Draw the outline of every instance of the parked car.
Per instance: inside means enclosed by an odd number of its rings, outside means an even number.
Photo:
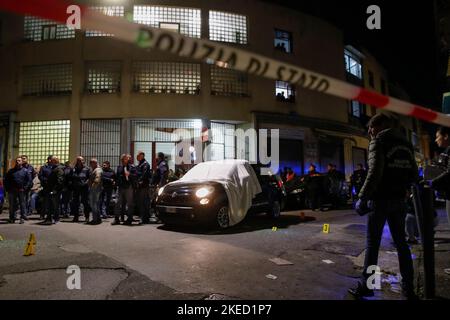
[[[3,185],[3,180],[0,176],[0,215],[2,212],[4,203],[5,193]]]
[[[159,190],[156,202],[156,209],[160,219],[166,224],[197,224],[225,228],[235,225],[244,219],[247,214],[264,212],[274,218],[279,218],[282,206],[285,201],[285,193],[278,183],[276,177],[270,176],[262,176],[259,170],[255,170],[246,160],[225,160],[204,162],[197,165],[189,171],[179,180],[168,184]]]

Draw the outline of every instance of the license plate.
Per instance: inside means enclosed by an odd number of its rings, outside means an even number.
[[[170,207],[166,207],[166,212],[169,213],[176,213],[176,208]]]

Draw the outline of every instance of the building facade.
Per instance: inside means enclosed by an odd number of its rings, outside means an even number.
[[[274,81],[155,51],[142,49],[116,40],[114,36],[97,31],[70,30],[66,26],[34,17],[21,17],[0,12],[0,21],[0,150],[3,171],[16,154],[27,154],[34,165],[42,164],[50,153],[58,155],[62,161],[72,160],[78,155],[112,161],[112,165],[118,165],[120,153],[144,150],[150,160],[160,151],[168,155],[170,168],[175,169],[176,137],[173,132],[180,127],[197,136],[209,128],[210,159],[245,158],[248,154],[237,154],[235,138],[227,133],[229,129],[280,129],[280,167],[292,167],[299,175],[305,172],[311,162],[324,172],[328,163],[334,163],[349,176],[357,163],[365,162],[368,142],[364,125],[366,118],[374,112],[373,108],[296,87],[280,81]],[[363,85],[370,79],[362,54],[344,44],[342,32],[327,22],[284,7],[253,0],[219,0],[213,1],[191,0],[143,1],[123,0],[78,1],[105,13],[157,28],[165,28],[187,36],[221,42],[322,73],[338,79],[347,80]]]

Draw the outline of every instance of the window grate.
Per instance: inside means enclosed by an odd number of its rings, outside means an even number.
[[[199,64],[170,62],[135,61],[132,66],[133,72],[133,91],[141,93],[162,93],[185,94],[198,95],[200,92],[200,85],[201,77]]]
[[[53,65],[27,66],[23,67],[23,95],[26,96],[55,95],[62,95],[71,94],[72,90],[72,64],[56,64]]]
[[[164,6],[159,6],[137,5],[134,6],[133,15],[134,22],[147,25],[156,28],[160,28],[160,24],[179,24],[179,32],[184,35],[195,38],[201,38],[201,9],[184,8]]]
[[[247,36],[247,17],[243,15],[222,12],[216,11],[209,11],[209,33],[210,40],[217,41],[227,42],[241,44],[247,44],[248,41]]]
[[[86,88],[87,92],[91,94],[102,93],[113,93],[120,92],[120,88],[121,68],[121,62],[115,61],[93,61],[91,62],[87,62],[87,71]]]
[[[211,80],[211,94],[214,95],[236,96],[249,97],[248,84],[248,78],[247,74],[233,70],[219,67],[215,66],[211,66],[210,72]]]
[[[33,41],[37,41],[57,39],[66,39],[75,38],[75,29],[69,29],[66,25],[60,24],[55,25],[53,21],[39,18],[31,16],[25,16],[24,21],[24,36],[26,40]],[[55,30],[47,27],[48,26],[55,26]]]
[[[105,161],[110,161],[112,169],[119,165],[120,154],[121,124],[121,120],[117,119],[109,120],[81,120],[81,141],[80,145],[81,155],[85,158],[87,162],[92,158],[97,158],[100,165]]]
[[[21,122],[19,132],[19,154],[26,154],[28,157],[31,164],[36,167],[46,163],[47,157],[50,155],[54,155],[58,157],[61,163],[69,160],[70,125],[70,120],[59,120],[57,121]]]
[[[124,17],[124,7],[122,6],[92,6],[88,8],[94,10],[95,10],[100,12],[107,16]],[[113,34],[109,34],[101,31],[97,31],[87,30],[86,33],[86,37],[105,37],[114,36]]]

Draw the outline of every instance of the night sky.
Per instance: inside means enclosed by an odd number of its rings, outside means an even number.
[[[346,44],[352,44],[364,46],[372,53],[387,70],[390,80],[399,83],[406,91],[411,98],[412,102],[439,110],[441,109],[440,102],[437,56],[437,40],[433,1],[428,0],[410,1],[399,0],[393,1],[371,1],[361,0],[357,1],[341,0],[337,1],[325,0],[304,1],[266,0],[291,7],[327,20],[344,30],[346,38]],[[382,30],[367,30],[366,21],[369,16],[366,12],[368,6],[374,4],[380,6],[382,17]]]

